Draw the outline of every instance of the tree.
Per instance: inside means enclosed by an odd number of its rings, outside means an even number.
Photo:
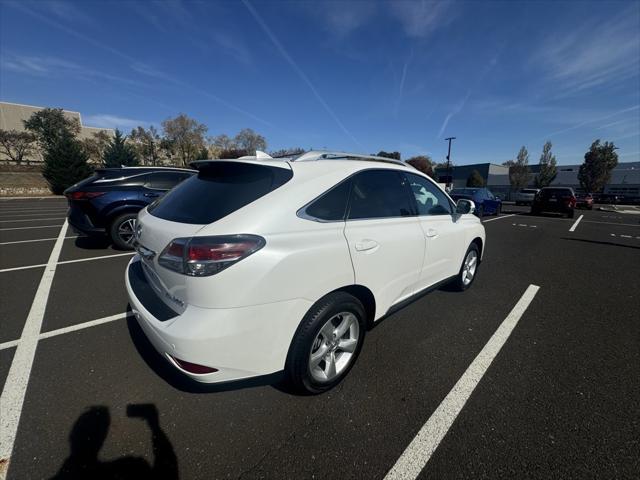
[[[211,139],[211,142],[213,146],[220,150],[228,150],[236,148],[236,144],[232,138],[225,134],[221,134]]]
[[[65,189],[90,175],[92,170],[88,163],[88,156],[81,143],[75,138],[80,129],[77,121],[65,117],[61,109],[43,109],[33,114],[28,120],[24,121],[25,128],[34,134],[43,151],[44,163],[43,176],[49,184],[51,191],[55,194],[61,194]]]
[[[123,136],[120,130],[116,129],[115,134],[106,148],[104,152],[103,159],[104,166],[109,168],[125,166],[137,166],[139,163],[137,155],[132,146],[126,143],[126,137]]]
[[[551,152],[552,143],[548,141],[543,145],[543,150],[539,162],[539,172],[535,178],[535,184],[537,188],[541,188],[549,186],[553,181],[557,175],[556,158]]]
[[[62,109],[56,108],[57,109],[46,108],[32,114],[28,120],[23,121],[26,130],[34,134],[38,143],[43,151],[56,143],[63,137],[69,135],[74,137],[80,132],[80,126],[77,120],[65,116]]]
[[[255,150],[266,150],[267,146],[265,138],[252,130],[253,129],[245,128],[240,131],[234,138],[235,148],[249,152],[250,155],[255,155]]]
[[[469,187],[484,187],[484,180],[482,176],[479,172],[478,170],[474,169],[467,179],[466,186]]]
[[[295,147],[291,148],[283,149],[271,152],[270,155],[271,156],[275,158],[282,157],[290,157],[303,154],[306,151],[302,148],[298,147]]]
[[[613,142],[606,142],[602,145],[599,139],[592,143],[589,151],[584,154],[584,163],[580,166],[578,174],[578,179],[582,188],[587,192],[600,192],[610,180],[611,172],[618,164],[618,156],[615,150],[617,150]]]
[[[234,159],[239,158],[243,156],[255,156],[255,151],[252,152],[247,150],[241,149],[233,148],[226,150],[222,150],[218,152],[218,158],[223,159]]]
[[[401,156],[400,152],[395,151],[393,152],[379,151],[375,156],[394,159],[401,160]]]
[[[519,189],[527,186],[529,182],[530,170],[528,163],[529,161],[529,155],[525,146],[522,146],[518,154],[516,159],[510,167],[509,170],[509,177],[512,188]]]
[[[83,147],[87,153],[90,161],[94,163],[102,163],[104,152],[111,140],[111,136],[104,130],[92,133],[92,137],[86,138],[82,140]]]
[[[186,166],[198,156],[205,144],[205,135],[208,129],[206,125],[200,123],[184,114],[181,114],[172,119],[168,119],[162,122],[163,132],[166,140],[170,143],[172,151],[178,155],[183,165]]]
[[[141,159],[143,164],[148,165],[156,166],[159,160],[161,147],[160,148],[161,139],[154,126],[150,126],[148,130],[141,126],[138,126],[132,130],[129,136],[129,140],[137,153],[139,159]]]
[[[434,169],[434,164],[433,160],[429,157],[425,155],[410,157],[406,162],[406,163],[412,166],[418,170],[426,174],[435,179],[436,177]]]
[[[35,135],[29,132],[19,132],[15,130],[5,131],[7,130],[0,130],[0,152],[8,157],[12,161],[19,165],[26,156],[28,163],[28,158],[34,151],[34,143],[36,139]]]
[[[44,166],[42,174],[48,183],[52,192],[57,195],[62,194],[65,189],[91,175],[92,169],[88,164],[88,155],[84,150],[81,143],[71,135],[63,135],[59,140],[52,144],[45,150],[44,157]]]

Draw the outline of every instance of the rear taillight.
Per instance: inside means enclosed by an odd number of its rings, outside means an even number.
[[[106,193],[107,192],[92,192],[74,191],[76,192],[71,192],[66,194],[66,198],[73,200],[85,200],[95,198],[100,196]]]
[[[172,360],[181,368],[186,371],[195,374],[203,374],[214,373],[218,371],[218,369],[197,364],[185,361],[177,358],[171,355],[169,355]]]
[[[210,276],[215,274],[254,253],[265,245],[265,241],[261,236],[242,234],[240,235],[210,236],[205,237],[179,238],[172,240],[162,252],[158,258],[159,265],[176,272],[191,276]]]

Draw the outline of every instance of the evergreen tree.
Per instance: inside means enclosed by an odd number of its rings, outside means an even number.
[[[126,139],[118,129],[116,129],[115,134],[103,154],[104,167],[136,166],[139,164],[137,154],[131,145],[126,143]]]
[[[527,186],[530,174],[530,169],[528,164],[529,160],[529,155],[525,146],[522,146],[515,161],[509,165],[509,177],[512,188],[519,189]]]
[[[551,152],[552,143],[547,140],[543,148],[539,163],[539,172],[535,178],[535,183],[537,188],[541,188],[549,186],[553,181],[557,175],[556,158]]]
[[[93,169],[87,164],[88,156],[80,142],[70,134],[61,136],[55,143],[50,143],[44,153],[44,165],[42,174],[47,181],[52,192],[57,195],[62,194],[65,189],[69,187],[91,175]]]

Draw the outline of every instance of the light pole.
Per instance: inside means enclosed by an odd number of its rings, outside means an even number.
[[[449,137],[444,139],[446,140],[444,141],[448,141],[448,153],[446,157],[447,161],[447,174],[450,181],[451,181],[449,187],[452,187],[453,182],[453,178],[452,178],[450,161],[451,145],[452,140],[456,140],[456,137]]]

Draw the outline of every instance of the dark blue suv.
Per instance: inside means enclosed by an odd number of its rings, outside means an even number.
[[[108,236],[116,247],[123,249],[133,249],[136,216],[140,210],[164,194],[179,183],[197,173],[195,170],[157,167],[124,167],[96,169],[94,175],[68,188],[64,193],[69,202],[68,222],[77,233],[92,236]]]

